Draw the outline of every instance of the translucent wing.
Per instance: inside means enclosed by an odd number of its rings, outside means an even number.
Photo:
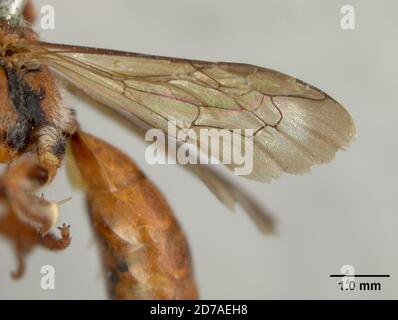
[[[340,104],[320,90],[297,79],[272,70],[250,65],[220,62],[216,63],[152,56],[90,48],[39,43],[32,43],[32,50],[36,51],[35,57],[41,62],[49,65],[93,98],[127,116],[137,118],[151,127],[161,129],[166,133],[170,121],[180,130],[207,128],[226,129],[253,129],[253,137],[254,171],[246,177],[261,181],[268,181],[279,176],[284,172],[299,174],[306,172],[312,165],[327,162],[333,159],[336,151],[349,145],[355,135],[355,127],[349,114]],[[233,134],[231,148],[241,143],[241,135]],[[222,153],[214,155],[222,160]],[[230,168],[237,167],[231,163]]]
[[[275,219],[268,209],[260,203],[247,190],[216,171],[211,166],[199,165],[189,165],[185,167],[189,169],[202,181],[218,200],[231,210],[234,210],[236,203],[240,205],[252,220],[261,232],[265,234],[272,234],[275,230]]]

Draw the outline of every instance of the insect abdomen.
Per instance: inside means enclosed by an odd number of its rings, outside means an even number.
[[[87,195],[91,218],[97,234],[100,239],[110,295],[115,299],[197,299],[197,293],[191,265],[188,247],[183,233],[173,215],[165,199],[156,187],[146,178],[129,158],[113,147],[87,134],[78,133],[72,140],[72,146],[77,163],[84,179],[88,185]]]

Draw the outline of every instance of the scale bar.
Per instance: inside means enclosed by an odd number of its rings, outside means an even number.
[[[382,278],[380,277],[386,278],[390,277],[390,275],[386,275],[366,274],[348,275],[342,274],[333,274],[329,276],[332,277],[336,277],[340,278],[345,277],[375,277]]]

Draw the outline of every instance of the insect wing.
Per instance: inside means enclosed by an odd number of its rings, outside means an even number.
[[[230,63],[215,63],[153,56],[90,48],[39,43],[38,59],[49,65],[93,98],[130,118],[137,118],[150,127],[157,128],[170,135],[169,125],[172,124],[176,129],[175,137],[179,138],[179,132],[190,129],[197,131],[203,128],[224,129],[232,133],[232,140],[230,144],[224,144],[223,148],[231,148],[230,153],[224,151],[210,154],[224,161],[224,154],[232,154],[232,148],[242,146],[242,137],[253,142],[254,169],[247,177],[261,181],[268,181],[279,176],[284,172],[295,174],[307,172],[312,165],[331,161],[338,150],[347,147],[355,136],[355,127],[349,114],[341,105],[322,91],[299,80],[275,71],[255,66]],[[203,148],[208,146],[198,133],[195,141],[189,141]],[[233,133],[237,129],[252,129],[252,136],[244,131],[238,134]],[[228,167],[236,170],[237,164],[232,162]]]

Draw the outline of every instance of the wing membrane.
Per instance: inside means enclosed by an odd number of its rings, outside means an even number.
[[[255,66],[222,62],[218,63],[152,56],[90,48],[40,43],[36,43],[37,59],[49,65],[93,98],[127,116],[137,118],[151,127],[160,129],[167,134],[168,123],[173,123],[178,130],[209,128],[233,130],[238,129],[253,129],[254,172],[247,177],[261,181],[268,181],[279,176],[284,172],[299,174],[306,172],[313,165],[330,161],[337,150],[347,147],[355,136],[355,128],[351,117],[341,105],[322,91],[299,80],[275,71]],[[232,146],[241,143],[240,137],[233,135]],[[222,160],[222,153],[212,154]],[[233,163],[230,168],[236,167]]]

